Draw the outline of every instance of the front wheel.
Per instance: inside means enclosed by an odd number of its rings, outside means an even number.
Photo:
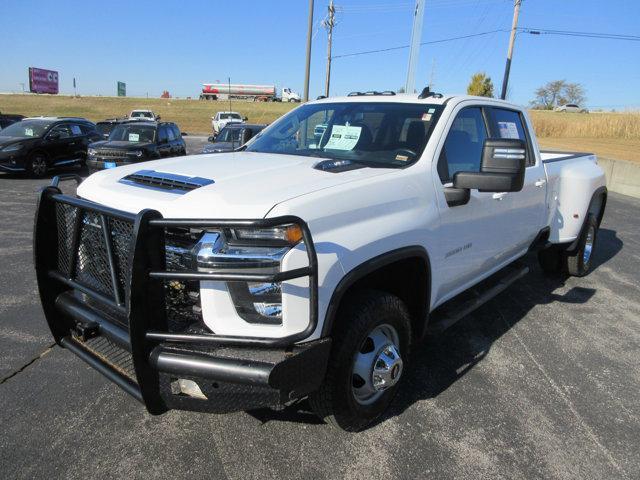
[[[410,316],[404,303],[395,295],[377,291],[362,291],[349,299],[337,318],[337,324],[332,335],[333,345],[325,379],[320,389],[309,396],[310,405],[320,417],[332,425],[347,431],[361,431],[386,409],[397,391],[409,350],[411,337],[411,325]]]
[[[29,158],[28,166],[28,170],[34,177],[39,178],[43,177],[47,172],[48,168],[47,161],[45,155],[40,153],[36,153]]]

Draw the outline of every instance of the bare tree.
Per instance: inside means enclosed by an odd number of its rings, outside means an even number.
[[[564,80],[557,80],[548,82],[534,91],[535,99],[530,103],[534,108],[551,109],[559,105],[563,105],[569,103],[582,104],[586,101],[584,87],[578,83],[569,83]]]
[[[583,105],[586,99],[585,94],[585,89],[581,84],[577,83],[567,83],[563,92],[561,101],[559,103],[563,104],[570,103],[579,105]]]

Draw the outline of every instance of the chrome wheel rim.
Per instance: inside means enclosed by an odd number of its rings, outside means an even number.
[[[379,399],[386,390],[397,384],[400,379],[403,368],[403,362],[399,352],[399,336],[395,328],[387,324],[378,326],[370,332],[363,341],[354,357],[351,379],[354,398],[360,405],[370,405]]]
[[[590,226],[587,232],[587,236],[584,248],[583,255],[583,262],[586,266],[589,262],[592,254],[595,235],[595,228],[592,226]]]
[[[39,176],[45,174],[47,168],[46,163],[43,157],[37,156],[32,161],[32,171],[35,175]]]

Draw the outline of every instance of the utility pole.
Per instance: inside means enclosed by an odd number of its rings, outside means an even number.
[[[522,0],[514,0],[514,13],[510,38],[508,50],[504,76],[502,86],[501,96],[500,98],[504,100],[506,96],[509,76],[513,52],[517,28],[519,13]]]
[[[329,98],[330,80],[331,71],[332,49],[332,31],[335,24],[335,8],[332,0],[330,0],[330,3],[328,7],[328,18],[323,22],[325,27],[328,31],[327,58],[326,74],[325,89],[325,96]]]
[[[307,102],[309,98],[309,84],[310,70],[311,50],[312,40],[313,20],[314,0],[309,0],[308,28],[307,34],[306,57],[305,79],[304,84],[303,101]]]
[[[425,0],[416,0],[416,6],[414,12],[414,18],[411,36],[408,71],[405,87],[405,93],[413,93],[415,89],[415,77],[419,55],[420,43],[422,32],[424,13]]]

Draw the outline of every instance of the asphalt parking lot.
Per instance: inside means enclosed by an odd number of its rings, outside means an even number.
[[[595,256],[596,270],[586,278],[555,279],[543,276],[533,259],[529,259],[533,272],[441,336],[416,347],[401,392],[384,418],[362,434],[347,434],[332,429],[311,415],[305,402],[281,411],[262,410],[220,416],[173,411],[159,417],[148,416],[138,403],[70,353],[53,345],[39,304],[31,255],[32,220],[37,188],[49,182],[0,174],[0,256],[2,268],[0,299],[0,472],[1,478],[232,478],[560,478],[565,479],[640,478],[640,254],[640,200],[611,193]]]

